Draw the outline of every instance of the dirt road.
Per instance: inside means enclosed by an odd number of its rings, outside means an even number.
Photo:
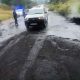
[[[49,24],[47,28],[42,30],[38,30],[27,32],[29,31],[26,31],[12,38],[1,48],[0,49],[0,80],[80,80],[80,36],[79,38],[80,34],[80,27],[72,23],[69,23],[66,19],[62,17],[57,14],[50,12],[49,13]]]

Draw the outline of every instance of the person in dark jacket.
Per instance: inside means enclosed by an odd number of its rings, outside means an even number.
[[[25,19],[25,11],[23,9],[23,16]]]
[[[15,21],[15,26],[18,26],[17,14],[14,8],[13,13],[13,17]]]

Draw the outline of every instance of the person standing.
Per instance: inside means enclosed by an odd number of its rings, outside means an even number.
[[[23,9],[23,16],[25,19],[25,11]]]
[[[17,14],[14,8],[13,13],[13,17],[15,21],[15,26],[18,26]]]

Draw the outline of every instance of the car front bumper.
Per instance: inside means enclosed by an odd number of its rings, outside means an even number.
[[[29,26],[38,26],[44,24],[45,20],[43,19],[28,19],[30,20],[26,20],[25,23],[26,24]]]

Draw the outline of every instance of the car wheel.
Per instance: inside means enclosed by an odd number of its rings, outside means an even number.
[[[48,25],[48,19],[46,22],[46,28]]]
[[[46,20],[43,24],[44,28],[47,27],[47,23],[48,24]]]
[[[28,31],[30,30],[29,25],[26,26]]]
[[[26,29],[29,30],[29,26],[27,22],[25,22]]]

